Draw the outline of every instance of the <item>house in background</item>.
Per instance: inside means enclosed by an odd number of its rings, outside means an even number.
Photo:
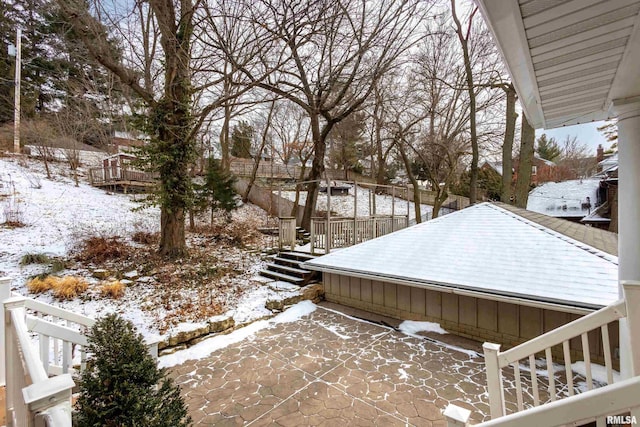
[[[557,165],[554,162],[541,158],[536,154],[532,160],[531,185],[536,186],[542,183],[559,180]],[[514,168],[513,179],[514,183],[516,181],[519,169],[519,157],[515,157],[513,161]]]
[[[133,149],[138,148],[144,146],[146,142],[145,138],[131,132],[115,131],[110,143],[109,151],[115,153],[124,153],[129,152]]]
[[[597,195],[596,209],[592,213],[581,220],[582,223],[605,229],[618,233],[618,155],[615,153],[603,159],[597,165],[598,172],[594,177],[600,180]]]

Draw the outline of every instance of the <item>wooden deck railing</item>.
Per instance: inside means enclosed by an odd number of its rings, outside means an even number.
[[[361,243],[404,228],[408,226],[407,216],[371,216],[373,217],[351,218],[331,218],[327,224],[327,218],[313,218],[311,222],[311,253],[321,250],[328,254],[333,249],[346,247]]]
[[[562,326],[504,352],[500,352],[500,344],[484,343],[484,351],[490,409],[492,421],[480,425],[524,427],[542,425],[560,425],[596,421],[598,426],[605,425],[605,416],[614,415],[631,410],[640,415],[640,400],[636,397],[634,406],[615,400],[631,389],[635,390],[635,396],[640,396],[640,376],[630,382],[614,384],[611,347],[609,333],[609,324],[627,317],[628,301],[623,300]],[[597,331],[601,335],[606,373],[606,385],[595,390],[593,377],[589,339],[589,332]],[[576,393],[573,377],[570,342],[576,339],[580,340],[585,368],[586,392]],[[568,398],[559,395],[554,372],[552,350],[556,346],[562,346]],[[516,408],[515,412],[507,415],[505,403],[505,388],[503,378],[503,369],[512,369]],[[470,412],[451,404],[445,413],[450,426],[466,426]],[[521,362],[527,363],[530,374],[531,402],[524,402]],[[546,365],[546,386],[540,390],[536,364],[536,354],[544,354]],[[592,396],[606,397],[606,402],[591,407],[586,402],[598,400]],[[541,416],[552,421],[541,422]],[[545,399],[541,399],[541,391],[544,391]],[[578,408],[590,408],[590,411]],[[547,407],[550,412],[545,412]]]
[[[287,246],[290,246],[291,250],[295,250],[297,239],[296,218],[292,217],[280,217],[279,220],[279,249],[282,249]]]
[[[100,167],[91,168],[88,170],[89,174],[89,180],[90,184],[95,186],[102,185],[107,185],[111,183],[116,183],[125,181],[132,182],[151,183],[156,182],[159,176],[158,174],[135,170],[125,165],[116,169]]]

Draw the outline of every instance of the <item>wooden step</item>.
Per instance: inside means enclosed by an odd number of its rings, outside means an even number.
[[[277,255],[281,258],[300,260],[303,262],[316,258],[316,256],[301,252],[293,252],[289,251],[291,252],[281,252]]]
[[[272,261],[276,264],[284,265],[289,266],[296,268],[301,268],[301,264],[306,261],[303,261],[294,259],[286,258],[282,258],[278,256],[272,257]]]
[[[265,277],[273,278],[273,279],[285,281],[293,284],[300,285],[304,284],[304,279],[297,277],[292,276],[285,274],[272,271],[268,270],[261,270],[259,274]]]
[[[280,264],[272,263],[268,263],[267,266],[269,271],[283,271],[287,273],[292,273],[293,275],[297,275],[301,276],[310,275],[312,271],[287,266]]]

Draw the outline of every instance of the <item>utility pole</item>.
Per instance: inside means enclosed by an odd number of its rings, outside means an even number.
[[[16,37],[16,53],[15,76],[15,82],[14,86],[15,90],[14,101],[15,101],[14,108],[14,152],[19,155],[20,151],[20,118],[21,114],[20,105],[21,81],[21,29],[18,27]]]

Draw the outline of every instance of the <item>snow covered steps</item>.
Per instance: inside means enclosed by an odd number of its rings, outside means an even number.
[[[260,275],[274,279],[284,281],[301,286],[314,282],[320,281],[321,273],[308,270],[302,267],[302,263],[316,257],[307,253],[290,251],[292,252],[281,252],[271,259],[273,262],[267,263],[267,268],[260,271]]]

